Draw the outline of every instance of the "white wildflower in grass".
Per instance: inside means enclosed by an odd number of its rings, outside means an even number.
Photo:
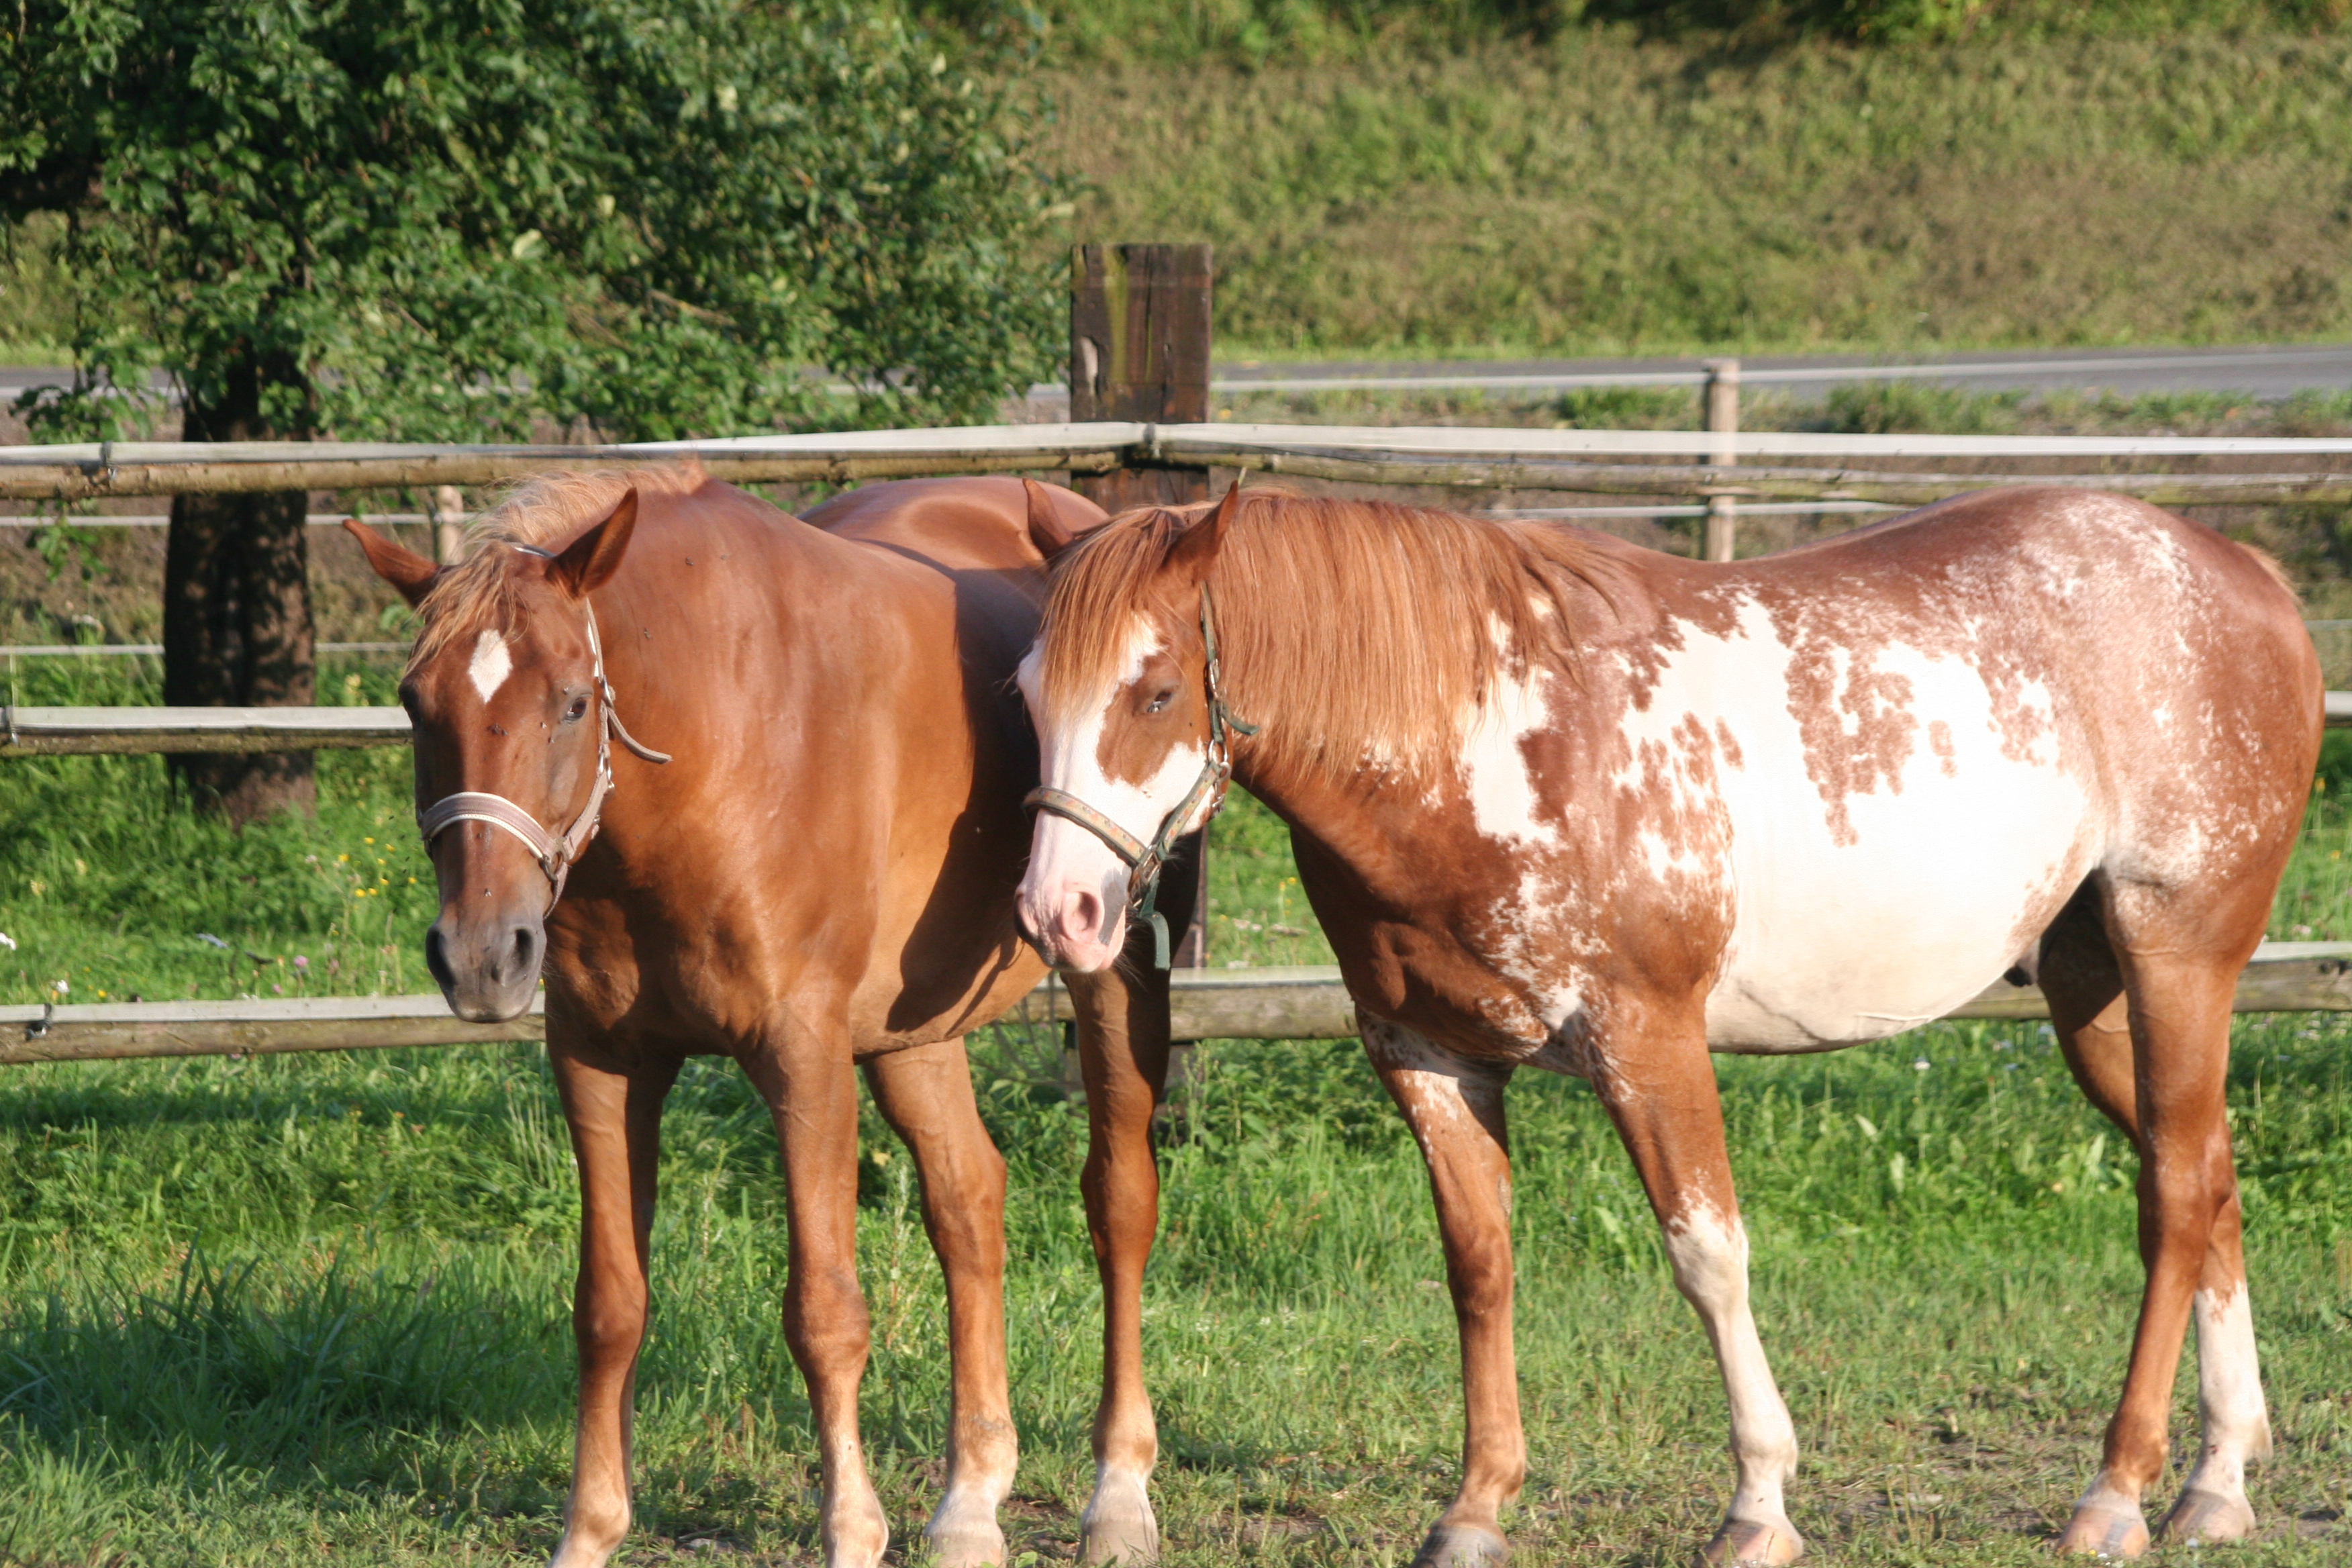
[[[0,931],[0,947],[11,952],[16,951],[18,946],[15,940],[4,931]]]

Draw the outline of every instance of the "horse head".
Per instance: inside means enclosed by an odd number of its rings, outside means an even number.
[[[609,739],[615,734],[639,752],[613,712],[590,595],[618,569],[637,520],[637,491],[632,488],[607,515],[556,551],[496,539],[459,567],[442,568],[354,521],[346,521],[375,570],[425,616],[425,626],[400,685],[400,699],[413,723],[417,810],[441,896],[440,914],[425,936],[426,963],[453,1012],[472,1022],[503,1021],[521,1015],[532,1002],[546,952],[544,925],[572,866],[593,833],[609,779]]]
[[[1032,854],[1018,896],[1022,925],[1047,960],[1083,973],[1101,971],[1121,952],[1131,908],[1165,931],[1150,904],[1160,866],[1178,837],[1203,826],[1221,804],[1230,768],[1228,739],[1238,726],[1219,694],[1208,578],[1238,502],[1239,486],[1197,521],[1160,508],[1129,512],[1071,548],[1058,565],[1043,630],[1017,674],[1039,740],[1042,785],[1029,799],[1036,809]]]

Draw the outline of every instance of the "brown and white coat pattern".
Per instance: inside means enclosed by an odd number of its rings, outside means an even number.
[[[2116,496],[2029,489],[1967,497],[1811,548],[1727,568],[1656,556],[1601,537],[1344,502],[1234,495],[1208,515],[1129,514],[1064,562],[1043,638],[1022,668],[1047,779],[1147,836],[1200,763],[1201,641],[1186,612],[1198,582],[1214,585],[1228,696],[1263,731],[1235,746],[1235,777],[1289,822],[1304,881],[1366,1021],[1366,1047],[1427,1153],[1463,1333],[1469,1415],[1463,1489],[1423,1548],[1427,1563],[1481,1562],[1503,1550],[1496,1517],[1524,1469],[1512,1384],[1503,1082],[1523,1064],[1590,1078],[1616,1121],[1657,1209],[1678,1284],[1707,1327],[1725,1374],[1739,1479],[1713,1559],[1789,1561],[1802,1545],[1781,1504],[1796,1447],[1748,1306],[1747,1255],[1706,1052],[1801,1053],[1886,1037],[1943,1015],[2017,965],[2041,979],[2077,1078],[2139,1147],[2147,1292],[2124,1399],[2065,1545],[2128,1554],[2147,1545],[2139,1496],[2160,1474],[2171,1373],[2193,1297],[2200,1334],[2206,1449],[2168,1524],[2177,1533],[2220,1540],[2250,1525],[2240,1473],[2265,1444],[2221,1093],[2231,984],[2259,939],[2315,759],[2320,683],[2293,597],[2267,562],[2207,531]],[[1022,899],[1024,920],[1075,968],[1095,967],[1118,940],[1123,881],[1100,847],[1069,824],[1042,817]],[[1418,627],[1435,651],[1383,649],[1379,628]]]

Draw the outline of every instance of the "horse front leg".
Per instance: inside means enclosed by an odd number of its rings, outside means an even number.
[[[1447,1274],[1459,1331],[1465,1394],[1465,1436],[1462,1480],[1456,1496],[1433,1526],[1414,1560],[1415,1568],[1478,1568],[1501,1563],[1507,1552],[1498,1513],[1519,1495],[1526,1473],[1526,1449],[1518,1402],[1513,1337],[1514,1271],[1509,1227],[1510,1182],[1503,1095],[1511,1069],[1465,1062],[1413,1031],[1367,1016],[1360,1022],[1366,1052],[1423,1152],[1438,1216]]]
[[[677,1073],[676,1059],[620,1069],[583,1059],[561,1026],[550,1030],[550,1059],[575,1152],[582,1197],[580,1260],[573,1310],[579,1385],[573,1479],[551,1568],[599,1568],[623,1542],[631,1521],[630,1468],[635,1371],[648,1317],[647,1255],[656,1200],[659,1120],[663,1102]]]
[[[1018,1443],[1009,1407],[1003,1301],[1005,1163],[980,1121],[963,1042],[960,1038],[889,1053],[868,1060],[864,1069],[877,1108],[908,1148],[920,1180],[924,1222],[947,1282],[952,1384],[946,1486],[926,1535],[940,1568],[971,1568],[1004,1562],[1006,1546],[996,1515],[1013,1481]]]
[[[787,1189],[788,1275],[782,1316],[786,1342],[806,1384],[821,1463],[821,1542],[825,1568],[877,1568],[889,1540],[887,1521],[864,1460],[858,1421],[858,1390],[870,1352],[870,1321],[856,1269],[857,1122],[856,1076],[846,1032],[796,1029],[780,1042],[746,1051],[743,1065],[771,1110],[778,1134]]]
[[[1594,1085],[1633,1161],[1660,1225],[1677,1288],[1697,1312],[1714,1348],[1727,1394],[1738,1482],[1725,1521],[1700,1555],[1709,1564],[1784,1564],[1801,1556],[1805,1543],[1786,1515],[1782,1489],[1799,1458],[1792,1424],[1772,1377],[1749,1308],[1748,1247],[1732,1183],[1717,1088],[1702,1026],[1695,1019],[1615,1047],[1597,1047]]]
[[[1096,974],[1066,976],[1078,1024],[1080,1062],[1089,1123],[1089,1147],[1082,1175],[1082,1194],[1103,1290],[1103,1384],[1092,1432],[1097,1482],[1081,1517],[1081,1563],[1149,1563],[1160,1557],[1160,1534],[1148,1488],[1157,1456],[1156,1421],[1142,1373],[1140,1300],[1143,1276],[1156,1233],[1160,1175],[1150,1141],[1150,1122],[1163,1091],[1169,1058],[1168,976],[1131,963]]]

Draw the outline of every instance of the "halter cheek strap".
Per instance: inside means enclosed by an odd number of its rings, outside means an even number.
[[[1151,842],[1147,844],[1077,796],[1052,786],[1040,786],[1026,796],[1024,803],[1040,813],[1063,817],[1091,833],[1129,868],[1129,917],[1148,923],[1153,933],[1155,968],[1165,971],[1171,966],[1171,933],[1165,917],[1155,908],[1159,880],[1178,838],[1203,828],[1222,809],[1231,775],[1231,742],[1233,735],[1254,736],[1259,728],[1240,719],[1223,700],[1221,668],[1210,589],[1204,581],[1201,589],[1200,622],[1206,654],[1204,677],[1211,737],[1201,773],[1181,801],[1164,816]]]
[[[530,813],[506,797],[487,792],[463,791],[445,796],[418,815],[418,826],[427,850],[443,831],[460,821],[479,821],[513,836],[530,848],[551,884],[550,911],[562,895],[571,868],[598,831],[603,803],[614,785],[610,763],[611,741],[617,737],[633,753],[653,763],[667,763],[672,756],[644,746],[630,734],[617,714],[614,694],[607,678],[593,603],[583,598],[587,635],[593,665],[593,679],[600,706],[595,777],[585,805],[569,830],[559,837],[545,827]],[[516,544],[523,552],[546,557],[548,552]]]

